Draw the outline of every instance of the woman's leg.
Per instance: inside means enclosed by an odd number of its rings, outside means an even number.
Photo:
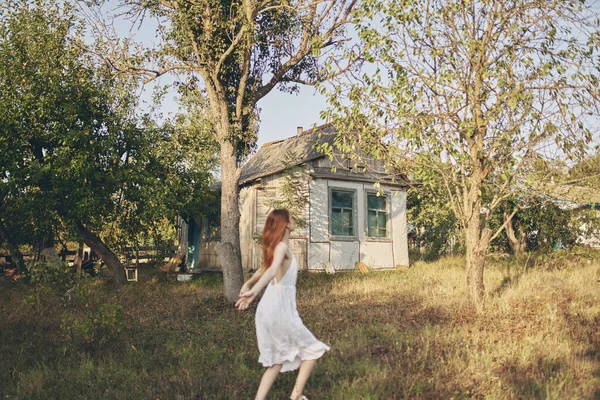
[[[282,367],[282,364],[277,364],[267,368],[262,377],[260,383],[255,399],[257,400],[261,400],[265,399],[269,391],[276,379]]]
[[[294,400],[298,399],[302,396],[304,387],[313,369],[316,364],[316,360],[305,360],[301,363],[298,374],[291,397]]]

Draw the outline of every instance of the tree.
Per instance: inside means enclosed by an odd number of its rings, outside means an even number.
[[[77,44],[75,38],[83,35],[82,26],[76,19],[69,3],[58,4],[41,1],[18,1],[2,6],[0,79],[2,140],[6,163],[3,167],[2,197],[3,217],[14,216],[14,220],[2,222],[15,226],[28,223],[39,231],[60,222],[67,225],[102,258],[117,281],[126,281],[125,274],[119,259],[93,231],[102,223],[101,218],[110,212],[114,204],[111,197],[118,191],[127,168],[121,157],[127,158],[137,147],[135,138],[139,136],[138,128],[132,120],[131,81],[117,80],[105,70],[99,69]],[[19,210],[24,212],[19,216],[14,213]]]
[[[430,170],[418,164],[413,164],[410,176],[411,182],[419,182],[407,190],[407,218],[413,230],[410,235],[414,235],[415,243],[419,256],[426,260],[431,260],[452,252],[460,252],[464,247],[461,233],[455,216],[450,206],[448,197],[442,181],[438,175],[432,174]]]
[[[541,196],[532,196],[526,200],[517,198],[508,199],[495,210],[490,217],[489,226],[496,230],[504,224],[506,235],[498,235],[490,244],[503,250],[508,250],[517,257],[526,251],[552,251],[556,243],[561,243],[568,248],[575,244],[581,230],[570,210],[564,209],[549,199]],[[519,210],[508,220],[514,209]]]
[[[188,76],[187,84],[205,94],[208,100],[216,140],[219,146],[221,181],[221,241],[217,251],[223,270],[225,296],[231,302],[235,301],[243,282],[243,275],[240,254],[238,188],[241,164],[255,142],[258,123],[257,103],[277,86],[285,90],[294,91],[297,84],[311,84],[327,79],[333,72],[335,49],[342,45],[345,39],[345,28],[356,0],[298,0],[287,2],[244,0],[161,0],[157,1],[123,0],[122,4],[129,9],[128,15],[134,18],[143,18],[148,13],[161,21],[160,31],[163,41],[154,61],[160,68],[144,68],[124,59],[121,52],[104,54],[112,66],[123,73],[140,73],[154,78],[175,70]],[[323,68],[319,61],[321,57],[327,57],[329,63]]]
[[[111,215],[105,217],[106,221],[103,236],[119,248],[146,245],[150,242],[155,245],[164,244],[175,238],[173,222],[179,214],[185,218],[190,216],[201,217],[211,211],[207,205],[213,203],[213,191],[209,187],[215,182],[211,172],[215,169],[217,147],[213,137],[211,124],[206,115],[205,104],[192,93],[181,93],[182,110],[173,117],[159,124],[151,120],[146,120],[141,135],[143,145],[130,163],[133,173],[128,175],[121,188],[118,206]]]
[[[368,0],[361,3],[356,30],[368,49],[364,57],[372,62],[372,70],[341,82],[330,95],[332,108],[327,115],[358,132],[361,139],[355,146],[371,148],[373,154],[397,163],[405,156],[426,166],[442,178],[453,210],[465,231],[466,245],[466,272],[470,298],[479,306],[485,297],[483,275],[488,245],[503,229],[492,231],[489,222],[490,215],[503,200],[532,186],[528,176],[537,158],[575,160],[584,154],[593,137],[592,130],[597,126],[598,104],[598,19],[591,7],[584,1],[509,0],[443,1],[410,0],[395,2]]]
[[[70,235],[88,244],[102,259],[117,282],[126,282],[124,268],[115,250],[144,232],[153,231],[167,219],[173,220],[175,215],[190,203],[200,201],[210,182],[208,171],[211,157],[200,160],[205,154],[196,149],[212,150],[196,132],[192,147],[185,128],[173,124],[157,125],[149,115],[140,115],[136,90],[139,84],[139,76],[115,75],[109,66],[84,49],[81,40],[84,34],[82,21],[76,18],[71,5],[66,2],[55,3],[41,0],[32,2],[23,0],[2,6],[0,25],[0,157],[3,177],[0,183],[0,234],[9,247],[18,248],[19,244],[35,244],[37,236],[46,232],[48,225],[65,228]],[[192,161],[186,152],[193,147],[196,153]]]

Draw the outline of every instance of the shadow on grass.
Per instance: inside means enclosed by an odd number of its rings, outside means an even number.
[[[552,384],[552,379],[547,379],[556,376],[560,372],[565,370],[568,367],[561,362],[553,360],[545,360],[539,357],[536,364],[528,364],[524,366],[520,365],[517,360],[511,360],[505,363],[494,371],[501,380],[505,387],[504,390],[508,397],[535,398],[544,398],[551,393],[555,389]]]
[[[521,275],[516,275],[518,276],[504,276],[499,286],[490,293],[494,297],[500,297],[507,290],[512,287],[514,287],[518,285]]]
[[[591,361],[595,364],[596,368],[593,375],[598,384],[594,390],[592,396],[593,399],[600,399],[600,315],[597,315],[592,319],[585,318],[577,313],[570,313],[566,308],[562,310],[566,323],[571,327],[570,333],[574,342],[579,343],[584,343],[588,349],[577,356],[584,361]]]
[[[589,348],[583,355],[583,357],[595,361],[598,367],[594,373],[594,377],[600,382],[600,344],[596,344],[594,348]],[[593,391],[592,399],[600,399],[600,386]]]

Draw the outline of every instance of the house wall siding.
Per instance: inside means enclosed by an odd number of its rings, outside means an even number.
[[[279,173],[261,179],[260,184],[244,187],[240,192],[240,210],[241,214],[240,229],[243,269],[248,270],[258,270],[262,264],[262,250],[256,239],[261,235],[268,214],[273,208],[273,201],[283,199],[282,187],[288,183],[289,173]],[[308,226],[306,227],[297,227],[292,234],[289,242],[290,248],[296,257],[300,269],[307,269],[307,252]],[[304,221],[309,221],[309,177],[307,167],[294,168],[292,179],[295,185],[293,189],[308,200],[299,213],[299,218]]]
[[[310,240],[308,244],[308,269],[320,270],[324,268],[324,263],[331,262],[336,270],[354,269],[357,261],[363,262],[372,268],[392,268],[398,265],[408,265],[408,253],[406,211],[406,193],[395,188],[382,185],[379,189],[370,183],[349,182],[330,179],[315,179],[310,182],[310,196],[311,200],[310,209]],[[355,238],[336,240],[329,235],[329,224],[330,190],[333,188],[354,190],[356,194],[355,219],[357,233]],[[389,240],[374,240],[367,237],[366,230],[366,191],[381,189],[388,194],[389,207],[388,211],[390,220],[388,226],[390,231]]]
[[[391,208],[392,210],[392,228],[394,240],[393,241],[394,266],[409,266],[408,247],[408,234],[406,212],[406,191],[397,192],[396,196],[392,196]]]
[[[317,179],[310,181],[310,242],[315,243],[328,242],[328,222],[329,220],[327,202],[328,204],[328,186],[326,180]]]
[[[293,232],[289,242],[290,248],[297,259],[300,269],[323,270],[326,263],[330,263],[338,270],[354,269],[356,262],[360,261],[372,268],[392,268],[399,265],[408,265],[408,253],[406,211],[406,192],[395,187],[383,185],[377,189],[372,183],[310,177],[311,164],[294,169],[295,190],[308,200],[300,213],[300,218],[308,223],[306,228],[299,227]],[[252,185],[243,187],[240,191],[240,238],[242,262],[245,271],[259,269],[262,264],[262,250],[256,238],[261,235],[268,213],[272,210],[272,202],[283,198],[282,188],[287,182],[288,172],[266,177]],[[355,220],[356,238],[337,240],[329,236],[330,188],[352,190],[356,191]],[[366,191],[382,189],[388,196],[389,239],[385,240],[374,240],[367,237],[366,230]],[[201,267],[220,268],[219,263],[213,248],[219,242],[208,242],[201,245]]]

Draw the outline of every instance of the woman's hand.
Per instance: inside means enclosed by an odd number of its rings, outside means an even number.
[[[246,310],[251,303],[256,297],[258,295],[251,290],[241,293],[238,300],[235,304],[235,306],[238,310],[243,311],[241,310]]]
[[[251,289],[249,282],[245,282],[247,283],[244,283],[241,289],[240,288],[239,296],[247,292]]]

